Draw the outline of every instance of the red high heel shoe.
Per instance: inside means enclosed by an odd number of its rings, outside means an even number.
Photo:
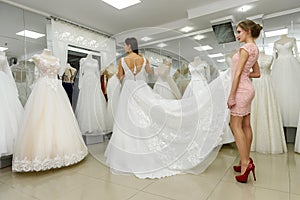
[[[239,182],[243,183],[247,183],[248,177],[248,176],[250,173],[252,171],[254,179],[256,182],[255,169],[255,165],[253,163],[249,163],[245,172],[244,173],[244,174],[237,176],[235,176],[236,180]]]
[[[239,165],[235,165],[237,166],[233,166],[234,171],[237,172],[241,172],[241,166]],[[253,160],[250,156],[249,159],[250,163],[253,163]]]

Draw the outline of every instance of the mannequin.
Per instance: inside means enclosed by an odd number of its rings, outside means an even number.
[[[255,90],[256,94],[253,100],[251,110],[251,126],[253,130],[253,140],[251,148],[252,151],[256,151],[262,153],[270,153],[274,154],[287,152],[286,143],[283,128],[279,105],[275,96],[274,90],[270,75],[270,70],[273,60],[273,56],[269,55],[266,55],[264,51],[260,51],[258,62],[259,64],[261,73],[261,77],[258,79],[253,79],[252,83]]]
[[[159,66],[157,69],[156,67],[154,73],[156,77],[158,77],[156,82],[153,88],[153,90],[157,93],[162,97],[168,99],[181,99],[182,96],[174,80],[171,78],[170,73],[172,62],[172,60],[170,59],[163,59],[163,61]]]
[[[75,112],[79,125],[82,134],[86,135],[91,134],[102,135],[106,130],[106,100],[104,94],[101,89],[99,64],[97,60],[92,58],[92,54],[88,54],[86,58],[82,58],[80,61],[79,77],[79,81],[78,85],[79,91],[77,103]]]
[[[13,163],[12,170],[16,172],[41,171],[72,165],[79,162],[84,159],[88,152],[83,140],[75,117],[65,91],[62,86],[61,81],[57,79],[57,74],[60,68],[59,59],[51,55],[51,50],[46,49],[40,54],[33,55],[33,59],[40,76],[36,81],[26,104],[20,131],[16,143],[13,158]]]
[[[198,71],[202,74],[203,78],[207,81],[205,82],[209,82],[211,78],[210,75],[210,67],[206,61],[201,60],[199,56],[196,56],[193,61],[189,64],[191,65],[195,68],[200,68],[202,69]]]
[[[183,64],[180,68],[179,67],[175,73],[174,72],[173,78],[175,82],[177,85],[177,86],[183,96],[183,94],[186,88],[189,83],[190,80],[189,75],[189,69],[187,65],[188,64]]]
[[[300,84],[300,64],[295,57],[298,52],[296,43],[296,39],[292,37],[288,37],[287,35],[282,35],[281,38],[274,43],[274,63],[272,67],[272,79],[276,96],[277,96],[278,102],[280,106],[283,123],[283,127],[297,127],[299,114],[300,102],[300,90],[297,88]]]
[[[68,62],[64,73],[62,77],[62,84],[65,90],[68,95],[71,104],[72,106],[72,100],[73,90],[74,80],[76,76],[77,70],[74,68],[73,68]]]

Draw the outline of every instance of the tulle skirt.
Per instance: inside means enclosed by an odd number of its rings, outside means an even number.
[[[153,86],[153,91],[154,91],[158,94],[163,98],[168,99],[177,99],[175,95],[171,89],[168,83],[164,81],[160,78],[158,78],[158,79],[155,83],[154,88]]]
[[[14,144],[17,137],[23,113],[23,108],[18,97],[18,93],[15,84],[11,78],[6,74],[0,70],[0,156],[7,155],[12,155],[13,151]]]
[[[259,79],[253,79],[252,84],[255,90],[256,94],[253,100],[251,108],[251,123],[253,134],[253,139],[251,149],[252,151],[256,151],[262,153],[270,153],[274,154],[287,152],[287,148],[283,129],[282,118],[281,118],[279,105],[276,98],[271,80],[269,75],[264,75]]]
[[[230,132],[224,132],[228,126],[228,110],[226,105],[230,82],[230,73],[223,74],[225,75],[215,80],[207,87],[202,89],[202,91],[197,91],[197,87],[194,88],[193,96],[179,100],[164,99],[156,93],[143,81],[139,81],[127,80],[124,84],[120,96],[120,100],[113,130],[113,134],[105,153],[107,163],[113,173],[124,174],[133,174],[140,178],[160,178],[181,173],[189,173],[198,174],[204,171],[215,158],[222,144],[234,141]]]
[[[17,172],[40,171],[72,165],[82,160],[88,153],[86,145],[85,145],[78,125],[72,110],[68,97],[59,80],[46,78],[40,78],[35,85],[31,94],[26,104],[24,116],[20,131],[20,134],[16,143],[13,158],[13,164],[12,169]]]

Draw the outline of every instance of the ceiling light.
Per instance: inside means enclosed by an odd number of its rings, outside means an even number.
[[[162,48],[168,45],[164,43],[161,43],[157,45],[158,47]]]
[[[245,5],[243,6],[242,6],[237,10],[240,12],[245,12],[251,9],[252,7],[253,6]]]
[[[140,39],[145,42],[146,42],[150,40],[152,40],[152,38],[148,37],[144,37]]]
[[[209,54],[208,57],[213,58],[225,56],[223,55],[225,54],[219,53],[215,54]]]
[[[185,33],[189,32],[195,28],[188,26],[185,27],[179,30],[182,32],[186,32]]]
[[[286,28],[282,29],[272,31],[268,31],[264,32],[266,37],[271,37],[275,36],[288,34],[288,29]]]
[[[104,2],[114,7],[119,10],[132,6],[136,4],[141,3],[141,1],[139,0],[101,0]]]
[[[225,62],[225,59],[221,59],[217,60],[217,62],[221,63]]]
[[[4,51],[8,49],[9,48],[4,47],[0,47],[0,51]]]
[[[195,50],[200,51],[205,51],[213,49],[211,46],[207,45],[204,46],[194,47]]]
[[[26,30],[22,30],[24,31],[21,31],[15,34],[17,35],[28,37],[33,39],[37,39],[45,36],[45,34],[38,33],[33,31]]]
[[[205,38],[205,36],[201,35],[197,35],[193,37],[195,40],[201,40]]]

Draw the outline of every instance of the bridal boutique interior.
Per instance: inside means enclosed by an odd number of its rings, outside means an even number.
[[[195,0],[181,1],[138,0],[127,8],[115,8],[101,0],[84,1],[42,1],[0,0],[0,151],[0,199],[107,199],[122,200],[155,199],[159,200],[200,199],[206,200],[221,199],[276,199],[296,200],[300,199],[298,187],[300,182],[300,92],[298,88],[300,77],[300,16],[300,2],[295,0],[280,1],[264,0],[250,0],[230,1],[226,0],[200,1]],[[197,82],[197,91],[214,87],[210,86],[232,66],[232,56],[241,46],[235,38],[237,22],[247,18],[263,25],[263,32],[256,42],[260,52],[258,62],[261,69],[261,78],[252,81],[256,94],[252,104],[251,117],[253,133],[253,142],[251,148],[251,157],[255,160],[257,181],[250,177],[247,185],[235,182],[232,166],[240,161],[236,145],[229,136],[205,170],[198,174],[183,173],[168,177],[149,179],[136,178],[139,176],[112,173],[107,164],[105,152],[112,136],[118,109],[119,94],[123,87],[117,78],[118,64],[125,55],[124,42],[126,38],[135,37],[138,41],[140,54],[147,59],[152,70],[147,76],[147,85],[158,95],[170,102],[179,101],[193,95],[194,91],[191,86]],[[37,162],[43,156],[47,157],[42,164]],[[48,82],[43,82],[46,76],[54,79]],[[160,107],[156,107],[148,112],[160,111]],[[231,133],[228,126],[222,131]],[[47,147],[59,145],[50,151]],[[42,64],[36,62],[37,58],[43,60]],[[144,126],[142,122],[135,122],[139,126]],[[123,6],[118,1],[115,6]],[[186,138],[181,138],[183,144]]]

